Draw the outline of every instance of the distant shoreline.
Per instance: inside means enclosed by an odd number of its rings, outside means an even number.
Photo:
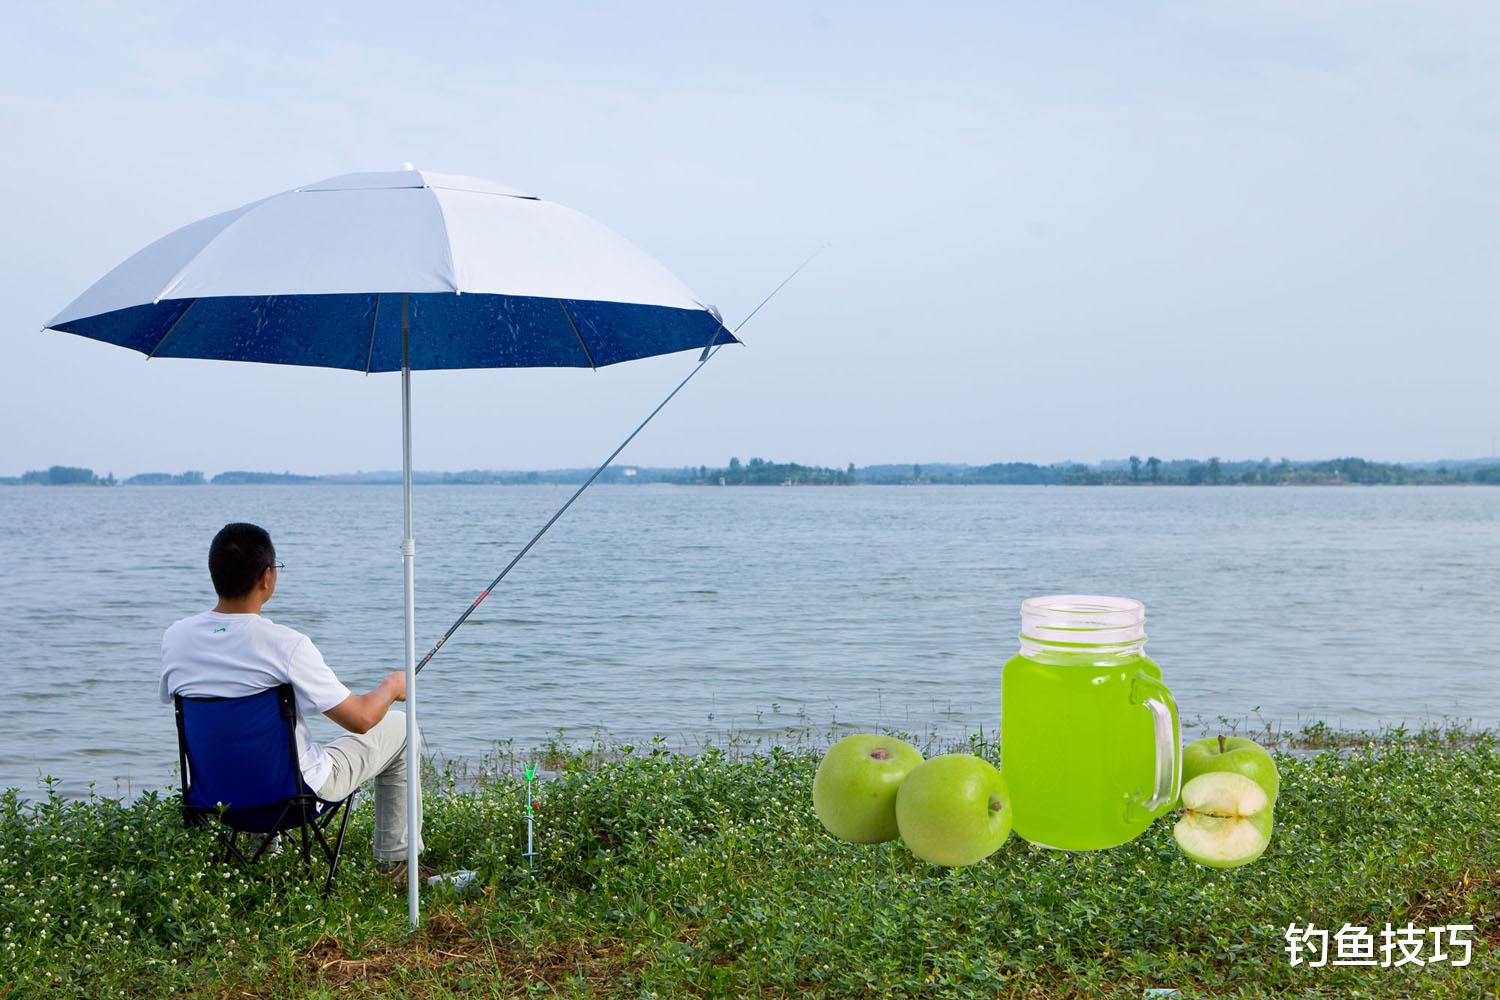
[[[855,465],[839,468],[773,462],[754,457],[744,464],[735,457],[724,468],[615,465],[605,469],[597,480],[604,485],[681,485],[685,486],[1028,485],[1153,487],[1219,485],[1272,486],[1429,485],[1500,485],[1500,457],[1403,464],[1375,462],[1355,457],[1310,461],[1159,459],[1133,457],[1094,464],[1005,462],[979,466],[961,464]],[[0,485],[92,486],[315,485],[400,485],[401,473],[387,470],[319,475],[233,470],[209,476],[200,471],[139,473],[120,481],[111,472],[101,477],[89,468],[58,465],[12,477],[0,477]],[[529,471],[481,470],[413,473],[413,485],[579,485],[595,474],[593,469],[554,469]]]
[[[1180,481],[1142,482],[1072,482],[1050,483],[1015,482],[1009,483],[980,482],[976,483],[952,482],[865,483],[834,484],[810,482],[802,483],[755,483],[707,484],[717,487],[732,488],[857,486],[948,487],[1021,486],[1072,488],[1105,487],[1138,488],[1170,488],[1208,486],[1230,487],[1319,488],[1341,488],[1383,486],[1398,487],[1449,487],[1496,486],[1500,482],[1486,481],[1368,483],[1329,480],[1271,483],[1223,482],[1215,483],[1189,483]],[[315,478],[302,482],[240,482],[191,484],[203,487],[283,486],[288,487],[398,487],[401,483],[382,480],[353,481]],[[430,480],[414,481],[414,487],[528,487],[577,485],[563,480],[543,480],[532,482],[474,482]],[[0,482],[0,486],[34,487],[72,490],[122,486],[153,488],[177,488],[185,484],[76,483],[64,484]],[[696,484],[658,481],[641,483],[610,481],[598,485],[621,486],[691,487]]]

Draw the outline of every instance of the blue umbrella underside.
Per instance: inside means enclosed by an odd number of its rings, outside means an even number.
[[[401,293],[229,296],[162,300],[56,324],[55,329],[132,349],[154,358],[168,357],[244,361],[380,372],[401,370]],[[415,370],[529,367],[600,367],[630,360],[738,341],[711,311],[652,305],[489,294],[438,293],[409,293],[410,367]]]

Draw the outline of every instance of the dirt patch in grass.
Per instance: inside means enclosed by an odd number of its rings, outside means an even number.
[[[1471,869],[1464,872],[1453,884],[1422,891],[1414,898],[1410,921],[1420,926],[1428,926],[1468,922],[1475,924],[1474,936],[1494,949],[1500,949],[1500,919],[1496,919],[1500,906],[1500,871]]]
[[[475,930],[446,913],[433,913],[411,937],[354,949],[335,938],[325,936],[298,958],[275,985],[226,987],[217,994],[223,999],[284,997],[287,979],[309,988],[320,988],[344,995],[448,996],[461,982],[472,988],[477,979],[489,988],[520,992],[533,983],[556,987],[567,984],[590,995],[608,995],[619,989],[622,981],[645,964],[641,958],[631,959],[618,942],[551,942],[523,948],[476,934]]]

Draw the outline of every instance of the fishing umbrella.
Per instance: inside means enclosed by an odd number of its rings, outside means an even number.
[[[337,368],[367,373],[401,371],[404,516],[405,651],[407,680],[408,858],[409,919],[418,921],[415,807],[420,776],[416,758],[416,682],[411,425],[412,370],[539,367],[597,367],[690,349],[703,351],[699,367],[715,346],[737,342],[714,308],[699,300],[661,264],[603,224],[558,204],[479,178],[430,173],[405,166],[399,171],[346,174],[278,194],[189,224],[154,242],[109,272],[48,323],[49,328],[137,350],[151,358],[192,358]]]

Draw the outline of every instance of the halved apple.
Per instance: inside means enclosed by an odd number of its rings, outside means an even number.
[[[1192,860],[1212,868],[1227,869],[1249,864],[1261,856],[1270,842],[1273,825],[1272,803],[1264,788],[1254,780],[1234,772],[1211,772],[1194,778],[1181,788],[1182,816],[1173,830],[1180,849]]]

